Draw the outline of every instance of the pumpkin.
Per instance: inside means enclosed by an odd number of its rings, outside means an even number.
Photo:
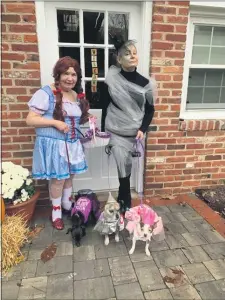
[[[1,223],[4,221],[5,217],[5,204],[3,198],[1,198]]]

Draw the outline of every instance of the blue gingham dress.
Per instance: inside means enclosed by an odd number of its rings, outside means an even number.
[[[36,128],[36,139],[33,154],[32,174],[34,179],[50,179],[55,178],[59,180],[69,178],[71,174],[79,174],[85,172],[87,168],[83,147],[80,141],[78,132],[75,129],[75,137],[72,128],[73,127],[80,129],[79,124],[81,113],[79,105],[75,102],[73,102],[63,99],[63,107],[65,122],[70,126],[70,131],[66,134],[62,133],[54,127],[48,127]],[[53,119],[53,113],[55,106],[55,97],[50,87],[51,86],[45,86],[36,92],[28,103],[30,110],[42,115],[44,118]]]

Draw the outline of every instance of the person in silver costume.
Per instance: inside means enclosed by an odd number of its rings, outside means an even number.
[[[122,213],[131,207],[131,202],[130,179],[132,167],[132,156],[135,156],[134,145],[137,140],[143,140],[154,115],[154,100],[156,96],[156,85],[153,79],[147,79],[137,72],[138,58],[137,49],[133,40],[123,41],[122,39],[114,38],[117,55],[117,66],[114,65],[110,67],[105,81],[105,91],[102,115],[102,131],[110,132],[111,136],[109,144],[109,149],[113,154],[117,165],[119,181],[119,191],[117,200],[120,204]]]

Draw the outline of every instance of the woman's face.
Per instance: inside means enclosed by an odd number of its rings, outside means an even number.
[[[59,82],[61,89],[65,91],[69,91],[74,88],[77,82],[77,74],[72,66],[68,70],[60,75],[60,79]]]
[[[119,56],[118,59],[118,61],[123,69],[128,71],[132,71],[133,70],[137,67],[138,63],[138,59],[137,50],[135,46],[134,45],[130,45],[126,49],[125,48]]]

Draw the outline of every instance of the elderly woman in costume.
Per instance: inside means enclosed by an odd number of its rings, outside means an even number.
[[[32,170],[33,178],[38,179],[45,179],[49,180],[49,189],[50,199],[52,203],[52,226],[61,231],[64,227],[62,216],[62,208],[68,211],[71,209],[72,177],[75,174],[79,174],[85,172],[87,168],[84,152],[76,128],[80,129],[78,125],[88,120],[88,104],[81,93],[81,99],[78,94],[81,87],[81,71],[78,62],[70,57],[63,57],[58,60],[53,70],[54,83],[43,87],[36,92],[28,103],[30,110],[26,120],[28,125],[36,128],[36,139],[33,154],[33,165]]]
[[[154,87],[154,83],[137,72],[138,58],[137,50],[134,41],[130,40],[125,42],[117,39],[115,42],[115,46],[117,53],[117,61],[121,67],[111,66],[105,79],[106,88],[106,92],[104,100],[102,116],[102,131],[108,131],[111,135],[109,146],[114,156],[117,165],[119,181],[119,186],[118,201],[123,212],[131,207],[130,179],[132,167],[132,153],[134,150],[134,145],[137,140],[142,140],[152,120],[154,113],[154,105],[153,101]]]

